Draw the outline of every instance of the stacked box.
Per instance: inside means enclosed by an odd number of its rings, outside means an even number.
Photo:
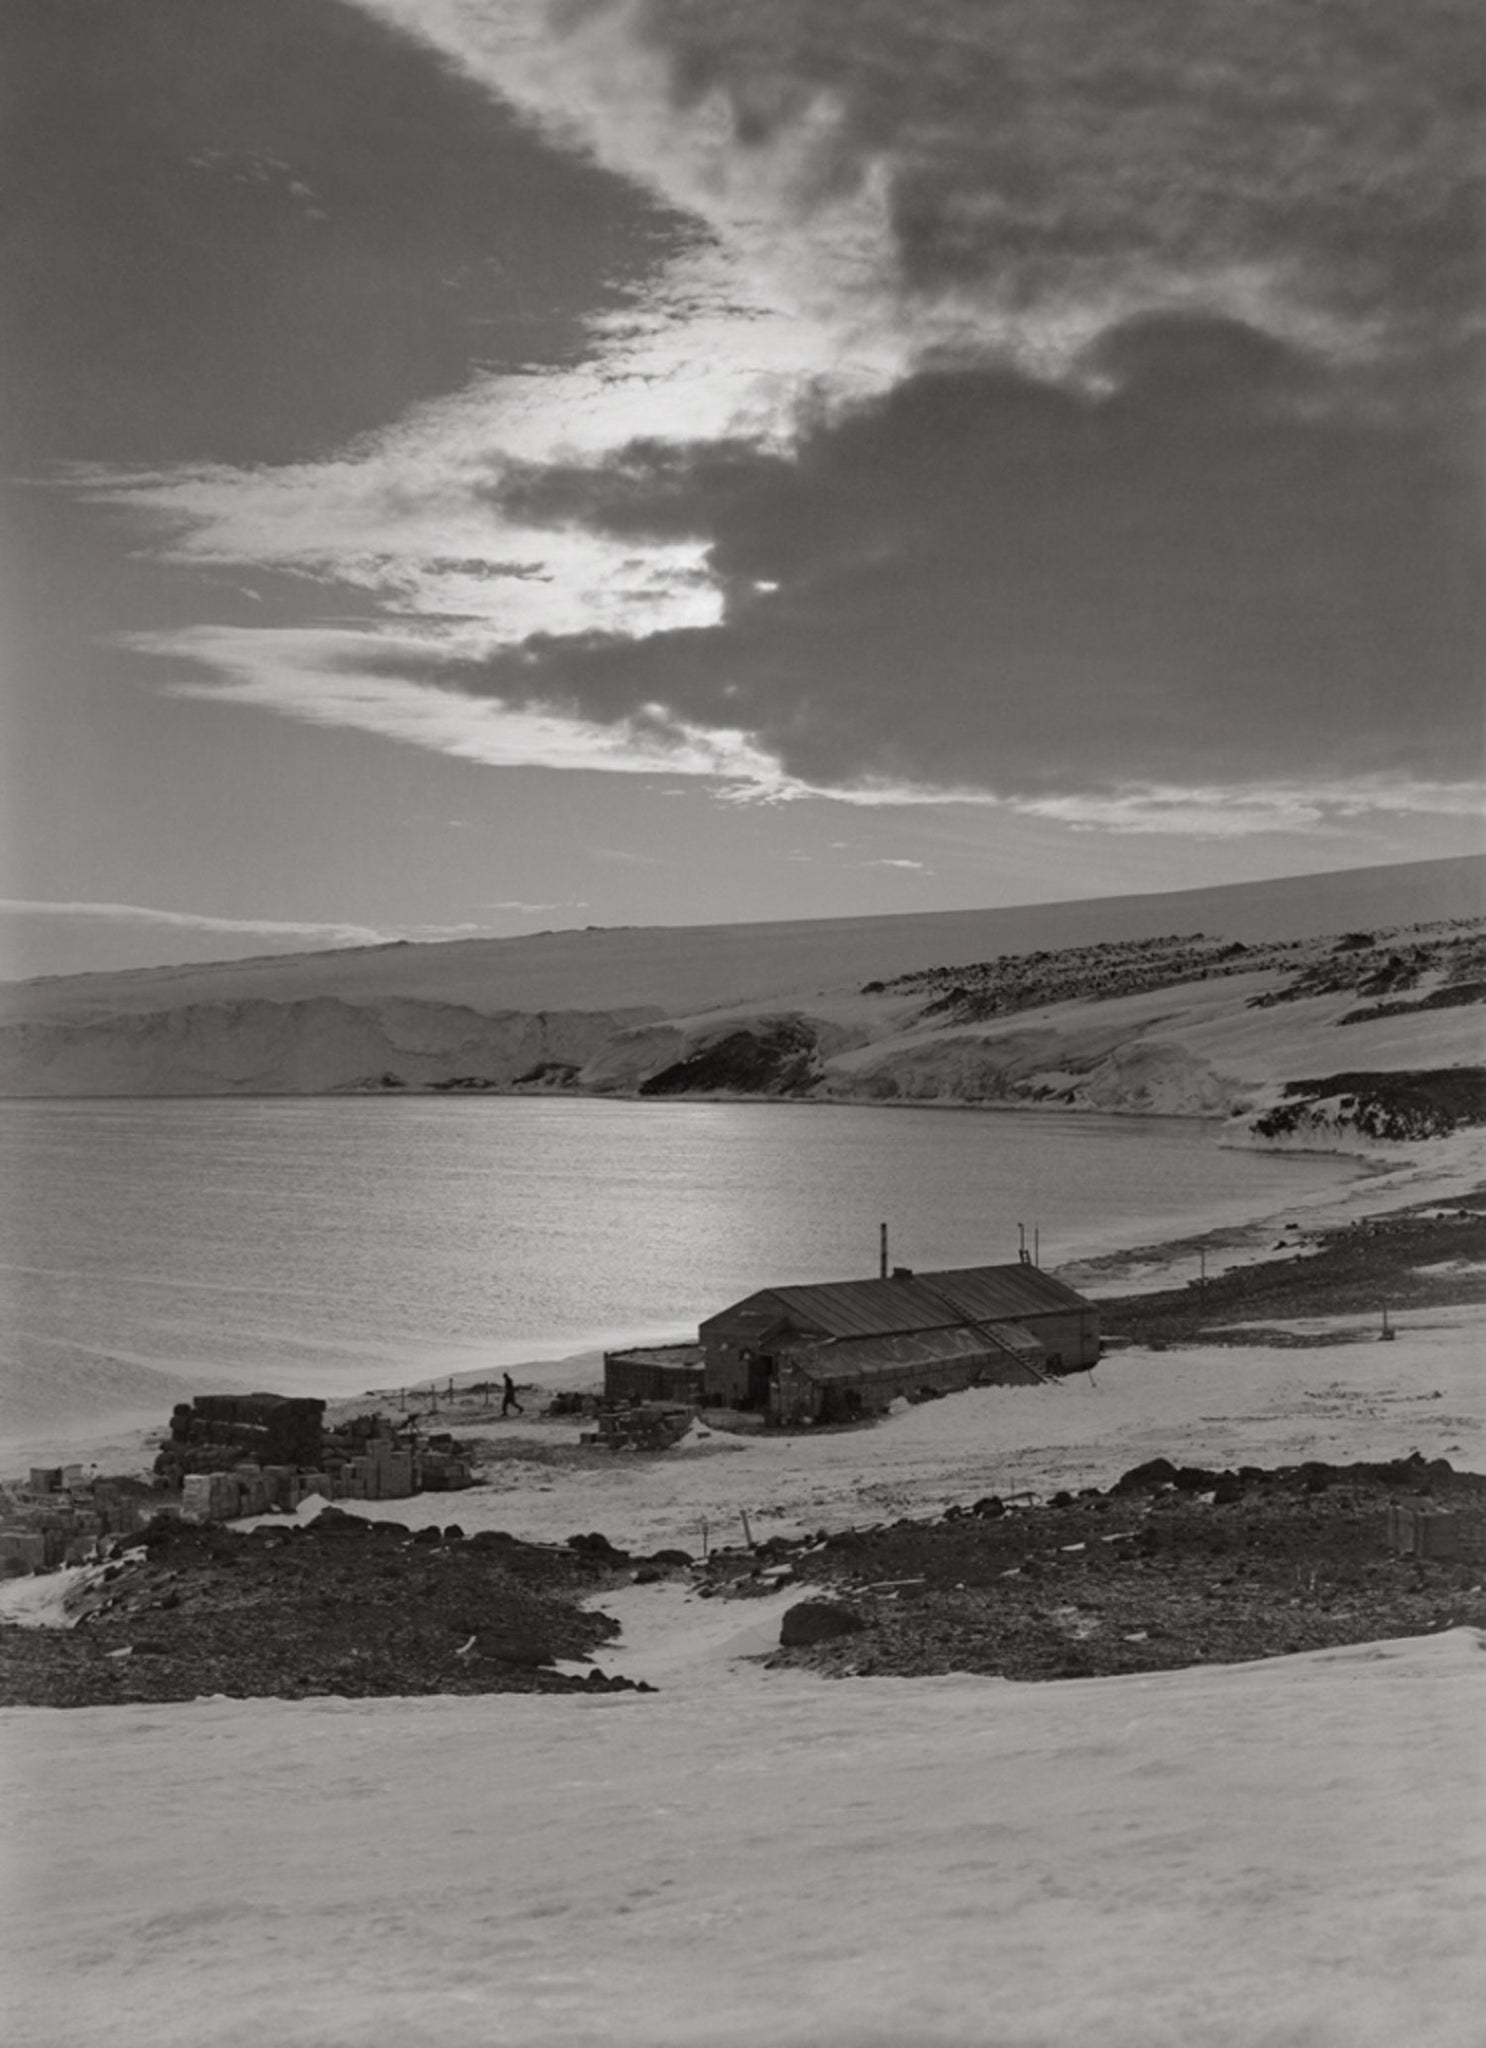
[[[7,1530],[0,1533],[0,1570],[12,1573],[42,1568],[46,1561],[46,1533],[39,1530]]]
[[[1394,1503],[1387,1510],[1387,1543],[1392,1550],[1416,1557],[1477,1562],[1486,1561],[1486,1516],[1478,1512],[1441,1512]]]
[[[181,1510],[183,1518],[195,1522],[203,1522],[212,1518],[213,1506],[213,1480],[215,1475],[192,1473],[186,1475],[182,1482]]]

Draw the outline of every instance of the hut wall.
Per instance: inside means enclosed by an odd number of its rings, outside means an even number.
[[[659,1360],[641,1353],[606,1353],[604,1363],[604,1391],[606,1399],[612,1401],[659,1401],[692,1404],[700,1402],[703,1394],[704,1373],[700,1363]]]
[[[883,1414],[898,1397],[911,1397],[926,1390],[945,1394],[980,1385],[1037,1385],[1036,1377],[1029,1367],[1008,1353],[987,1351],[983,1356],[931,1362],[910,1362],[866,1369],[851,1375],[822,1372],[818,1378],[811,1374],[807,1361],[782,1363],[771,1409],[779,1421],[843,1420]]]
[[[763,1405],[762,1389],[768,1372],[762,1361],[777,1358],[792,1332],[788,1321],[766,1300],[751,1296],[750,1300],[699,1325],[699,1338],[704,1356],[705,1394],[708,1405],[719,1408]]]
[[[1098,1362],[1100,1347],[1097,1309],[1089,1308],[1040,1315],[1028,1313],[1017,1320],[1042,1343],[1046,1356],[1043,1369],[1055,1374],[1087,1370]]]
[[[720,1407],[731,1407],[747,1398],[752,1348],[722,1336],[708,1336],[704,1374],[706,1398],[709,1404]]]

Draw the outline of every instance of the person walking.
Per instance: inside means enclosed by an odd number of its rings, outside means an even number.
[[[503,1420],[513,1409],[518,1414],[525,1413],[523,1408],[516,1398],[516,1386],[510,1374],[506,1371],[503,1375],[503,1396],[500,1414]]]

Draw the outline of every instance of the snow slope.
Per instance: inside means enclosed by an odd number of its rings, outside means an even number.
[[[4,1916],[10,2038],[34,2048],[236,2048],[271,2041],[297,2048],[587,2048],[594,2043],[695,2048],[917,2048],[918,2043],[1033,2048],[1097,2039],[1104,2048],[1475,2048],[1486,1994],[1486,1811],[1482,1776],[1486,1643],[1462,1632],[1218,1670],[1019,1688],[988,1679],[818,1681],[733,1671],[725,1703],[710,1679],[647,1696],[196,1705],[7,1715],[7,1832],[17,1883]]]
[[[803,1010],[830,1089],[945,1099],[1015,1100],[1072,1086],[1070,1101],[1171,1113],[1224,1114],[1253,1061],[1229,1071],[1220,1058],[1231,1031],[1208,1051],[1181,1038],[1202,1023],[1194,992],[1179,993],[1176,1039],[1132,1015],[1136,1044],[1126,1057],[1115,1037],[1114,1004],[1062,1004],[1077,1015],[1022,1014],[1014,1030],[895,1037],[910,1004],[890,993],[863,1004],[861,985],[945,963],[1192,932],[1247,943],[1482,914],[1486,901],[1486,860],[1467,858],[1223,888],[1002,910],[754,925],[600,930],[417,946],[401,945],[0,985],[0,1094],[318,1092],[394,1081],[413,1086],[470,1077],[502,1087],[540,1067],[584,1068],[584,1086],[628,1090],[734,1023]],[[1400,1066],[1429,1064],[1416,1044],[1425,1020],[1393,1026]],[[1367,1053],[1364,1026],[1329,1054],[1354,1064]],[[1248,1031],[1266,1043],[1282,1026],[1269,1010]]]
[[[922,1012],[922,1003],[897,998],[862,998],[809,999],[795,1015],[813,1032],[819,1050],[820,1094],[834,1099],[1073,1107],[1118,1113],[1226,1117],[1240,1114],[1266,1091],[1289,1078],[1324,1077],[1341,1069],[1393,1072],[1477,1064],[1486,1058],[1486,1033],[1480,1006],[1430,1010],[1337,1027],[1358,1006],[1354,992],[1341,991],[1256,1008],[1291,977],[1270,969],[1165,986],[1122,997],[1069,1000],[971,1025],[898,1019],[905,1010]],[[635,1026],[616,1035],[582,1070],[581,1085],[594,1091],[635,1092],[648,1076],[730,1032],[772,1022],[772,1005],[760,1003]]]
[[[1247,942],[1306,937],[1316,932],[1486,913],[1486,856],[1469,856],[1209,888],[994,909],[691,927],[615,927],[419,945],[406,944],[0,983],[0,1020],[116,1015],[253,999],[282,1002],[330,996],[349,1003],[377,1003],[398,997],[468,1006],[481,1011],[590,1009],[652,1004],[673,1011],[892,976],[944,962],[1198,930]]]

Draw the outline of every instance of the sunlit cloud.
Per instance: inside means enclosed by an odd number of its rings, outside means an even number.
[[[1370,816],[1424,816],[1469,818],[1486,816],[1486,781],[1443,783],[1377,777],[1346,783],[1242,787],[1132,788],[1108,794],[1069,795],[1016,801],[1012,807],[1024,814],[1052,819],[1081,831],[1163,834],[1202,839],[1231,839],[1276,833],[1319,835]]]
[[[1346,28],[1309,27],[1285,56],[1297,83],[1294,110],[1275,102],[1273,28],[1243,8],[1198,0],[1170,47],[1141,47],[1141,91],[1129,90],[1133,28],[1099,6],[1009,15],[972,5],[746,8],[654,0],[357,0],[363,11],[424,42],[559,149],[611,173],[675,219],[664,250],[622,301],[590,312],[579,358],[473,371],[464,387],[323,458],[278,466],[73,471],[73,488],[130,514],[153,559],[232,582],[256,570],[291,575],[360,622],[192,628],[131,637],[165,693],[231,703],[487,765],[689,778],[729,805],[825,798],[860,808],[1000,805],[1082,831],[1218,838],[1325,831],[1366,814],[1464,816],[1480,794],[1401,769],[1395,777],[1264,783],[1253,769],[1316,756],[1316,738],[1265,741],[1273,707],[1297,701],[1286,662],[1316,623],[1293,593],[1305,571],[1269,560],[1275,510],[1228,496],[1192,428],[1245,396],[1235,337],[1347,378],[1404,359],[1414,300],[1396,289],[1414,221],[1436,218],[1450,188],[1457,137]],[[680,495],[668,527],[606,524],[597,500],[541,518],[511,480],[602,473],[633,447],[701,450],[726,442],[786,470],[772,514],[802,474],[819,491],[793,557],[779,560],[729,509]],[[1002,380],[973,448],[950,391],[939,423],[906,404],[870,464],[838,426],[911,389],[926,367]],[[1213,589],[1289,591],[1290,608],[1244,597],[1254,695],[1229,785],[1207,775],[1233,696]],[[1137,318],[1166,323],[1163,356],[1147,331],[1138,443],[1159,453],[1137,506],[1127,445],[1100,439],[1095,407],[1129,389]],[[1134,588],[1157,559],[1168,577],[1154,624],[1106,595]],[[1350,250],[1362,167],[1384,241],[1363,259]],[[1269,416],[1327,409],[1336,394],[1295,374]],[[924,510],[904,458],[938,434],[945,452]],[[1195,532],[1188,617],[1156,510],[1172,518],[1176,542]],[[958,538],[1013,504],[978,566],[947,559]],[[1190,367],[1225,322],[1231,358],[1201,388]],[[1151,645],[1166,631],[1181,681],[1159,704]],[[1223,574],[1202,554],[1219,500],[1249,555],[1223,530]],[[1100,480],[1135,516],[1112,519],[1090,482],[1091,446],[1107,449]],[[936,658],[934,632],[975,649],[971,679]],[[1000,576],[994,635],[964,606]],[[1148,521],[1151,552],[1096,559]],[[1331,622],[1348,617],[1342,576],[1315,601]],[[1338,449],[1318,443],[1307,478],[1337,475]],[[603,662],[614,648],[634,659],[621,688]],[[744,652],[728,636],[741,614],[759,626]],[[1097,345],[1124,326],[1124,367]],[[258,171],[305,199],[277,159]],[[1297,496],[1299,530],[1325,526]],[[1120,782],[1131,765],[1162,780]]]
[[[447,649],[440,643],[363,632],[284,628],[267,635],[248,629],[200,627],[173,634],[130,636],[134,651],[194,663],[206,679],[185,679],[162,673],[158,686],[168,695],[260,708],[312,725],[353,729],[491,767],[529,767],[707,778],[759,795],[790,794],[776,764],[742,732],[692,726],[675,719],[659,703],[609,725],[531,705],[410,681],[371,666],[372,660],[420,666]]]

